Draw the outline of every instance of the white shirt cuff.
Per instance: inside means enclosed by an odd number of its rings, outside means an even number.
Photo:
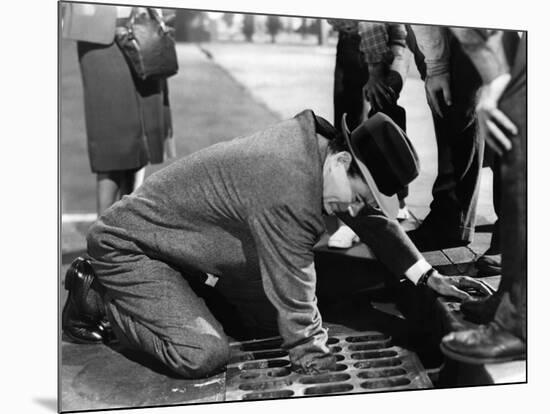
[[[421,276],[426,272],[433,267],[424,259],[420,259],[405,272],[405,276],[410,280],[416,285]]]

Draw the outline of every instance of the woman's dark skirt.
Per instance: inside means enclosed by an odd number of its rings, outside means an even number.
[[[122,53],[115,42],[108,46],[85,42],[78,42],[77,47],[83,83],[85,115],[89,157],[93,173],[123,170],[137,170],[150,163],[160,163],[164,161],[165,141],[171,138],[172,128],[166,80],[138,80],[132,73]]]

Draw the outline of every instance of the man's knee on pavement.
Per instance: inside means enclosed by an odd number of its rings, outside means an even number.
[[[195,379],[204,378],[218,373],[224,370],[229,360],[229,344],[225,337],[222,338],[211,335],[205,335],[200,338],[199,345],[195,346],[187,344],[183,345],[169,344],[167,347],[168,354],[166,359],[169,364],[169,368],[186,378]]]

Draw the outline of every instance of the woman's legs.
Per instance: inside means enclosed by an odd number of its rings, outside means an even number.
[[[97,173],[97,184],[96,188],[97,196],[97,210],[98,216],[102,214],[109,207],[125,195],[129,194],[143,182],[144,168],[137,171],[135,170],[126,170]]]
[[[133,187],[133,191],[134,191],[143,183],[144,179],[145,171],[145,167],[143,167],[135,172]]]

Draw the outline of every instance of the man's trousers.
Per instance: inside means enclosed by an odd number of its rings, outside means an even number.
[[[446,28],[446,33],[449,37],[450,55],[450,83],[452,106],[446,107],[441,96],[439,103],[443,108],[443,118],[432,111],[438,154],[438,173],[432,189],[433,200],[430,206],[430,220],[434,220],[434,224],[441,232],[447,232],[449,236],[466,241],[472,241],[475,229],[475,219],[484,149],[484,143],[478,133],[475,110],[478,90],[481,85],[481,79],[477,71],[455,37]],[[416,64],[423,80],[426,78],[426,66],[423,55],[417,45],[412,29],[408,27],[408,45],[414,55]]]

